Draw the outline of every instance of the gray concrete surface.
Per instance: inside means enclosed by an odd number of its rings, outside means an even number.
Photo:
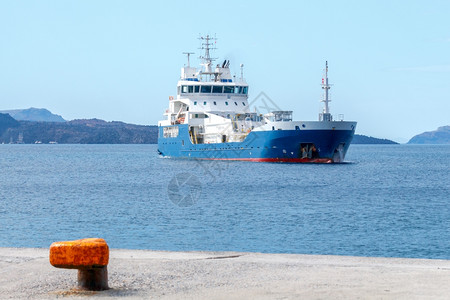
[[[450,299],[450,260],[382,258],[281,254],[239,253],[231,252],[172,252],[111,249],[108,269],[110,290],[99,292],[84,292],[75,290],[77,274],[77,270],[56,269],[49,264],[48,249],[16,248],[0,248],[0,299],[88,299],[92,298],[115,299]]]

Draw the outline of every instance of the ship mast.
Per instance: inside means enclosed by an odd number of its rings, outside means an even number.
[[[200,37],[198,38],[202,41],[201,43],[201,47],[198,49],[205,50],[205,52],[204,56],[202,56],[198,57],[204,61],[201,65],[205,66],[204,74],[212,74],[212,71],[211,67],[212,63],[216,58],[211,58],[210,54],[210,50],[214,50],[217,49],[213,46],[212,48],[212,42],[210,41],[214,40],[214,43],[217,39],[218,38],[208,36],[210,35],[206,35],[206,37]]]
[[[324,92],[321,102],[324,102],[324,106],[323,111],[319,116],[319,121],[332,121],[332,117],[329,111],[329,102],[331,101],[329,98],[329,91],[331,87],[331,86],[328,81],[328,63],[326,60],[326,67],[324,71],[324,76],[322,79],[322,83],[321,85]]]

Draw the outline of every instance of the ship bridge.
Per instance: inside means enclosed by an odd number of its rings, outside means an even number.
[[[225,141],[242,141],[251,130],[262,122],[263,116],[250,112],[248,100],[249,87],[243,76],[243,65],[241,64],[240,77],[232,76],[230,69],[230,60],[225,60],[219,64],[213,65],[214,58],[211,58],[210,53],[213,38],[207,36],[202,39],[202,47],[205,51],[204,55],[198,58],[202,59],[201,67],[197,68],[190,65],[191,52],[184,52],[187,56],[187,64],[181,68],[180,78],[177,85],[177,95],[169,97],[169,107],[165,113],[167,119],[159,122],[159,126],[170,126],[187,123],[193,143],[216,143]]]
[[[209,52],[211,48],[211,37],[202,38],[205,54],[199,57],[203,60],[201,69],[190,66],[190,58],[191,52],[184,52],[187,56],[187,64],[181,68],[181,75],[177,85],[177,93],[175,97],[169,97],[169,109],[165,112],[172,124],[180,120],[179,124],[186,123],[191,119],[203,118],[202,116],[219,113],[244,114],[249,112],[248,95],[249,89],[248,85],[243,77],[243,65],[241,65],[241,75],[239,79],[231,75],[229,60],[224,60],[221,64],[217,64],[213,70],[212,63],[215,59],[211,58]]]

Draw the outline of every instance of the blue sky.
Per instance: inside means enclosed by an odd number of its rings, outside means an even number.
[[[186,1],[96,1],[0,1],[0,110],[33,107],[46,108],[68,120],[80,118],[96,118],[140,124],[156,124],[168,104],[168,96],[174,94],[181,67],[186,62],[182,52],[191,51],[200,54],[198,36],[207,33],[217,36],[217,49],[213,56],[231,60],[232,71],[238,74],[241,62],[245,65],[245,77],[250,85],[250,99],[264,91],[281,109],[294,110],[294,119],[315,120],[320,110],[321,81],[325,60],[329,60],[329,77],[333,84],[331,110],[333,114],[345,114],[345,119],[358,121],[357,133],[405,142],[415,134],[449,124],[450,92],[450,1]]]

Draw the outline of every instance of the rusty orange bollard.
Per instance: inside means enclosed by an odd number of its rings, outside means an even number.
[[[109,259],[109,248],[104,239],[98,238],[88,238],[79,240],[56,242],[52,243],[50,247],[50,254],[49,258],[52,266],[59,268],[78,269],[78,285],[81,289],[97,291],[108,289],[108,283],[107,266]]]

